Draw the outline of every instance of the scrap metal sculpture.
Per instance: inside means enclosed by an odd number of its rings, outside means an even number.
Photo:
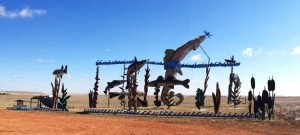
[[[146,60],[138,61],[137,60],[136,56],[135,59],[133,63],[128,67],[127,72],[127,84],[126,89],[128,89],[129,94],[128,96],[129,110],[131,110],[132,104],[134,105],[134,109],[137,110],[137,86],[139,86],[135,83],[137,83],[137,72],[146,64]],[[132,102],[133,100],[133,103]]]
[[[52,90],[53,100],[53,104],[52,108],[55,109],[57,109],[58,103],[58,95],[60,88],[61,80],[63,76],[63,74],[67,74],[67,64],[65,67],[62,65],[61,69],[59,69],[53,70],[55,71],[51,74],[55,75],[55,82],[54,86],[52,82],[51,81]]]
[[[144,61],[137,62],[137,60],[128,61],[124,60],[122,61],[118,60],[112,61],[99,61],[99,59],[96,63],[97,66],[101,65],[130,64],[132,64],[128,67],[127,78],[127,84],[126,89],[129,89],[133,86],[130,82],[131,79],[129,79],[134,72],[139,70],[144,64],[159,65],[164,65],[164,68],[166,71],[164,78],[166,79],[171,78],[168,76],[175,78],[177,73],[182,74],[181,68],[198,68],[215,67],[229,67],[238,66],[241,64],[238,62],[214,62],[214,63],[209,60],[208,63],[198,64],[197,63],[193,64],[181,64],[181,62],[185,57],[191,50],[195,50],[199,47],[205,52],[201,47],[200,45],[206,38],[206,37],[210,38],[212,36],[209,32],[205,31],[204,30],[204,35],[198,37],[188,42],[177,49],[176,50],[168,49],[165,52],[164,62],[148,61],[144,60]],[[162,95],[161,93],[161,98],[164,104],[168,103],[168,98],[167,98],[170,88],[170,87],[166,85],[167,86],[163,86]]]
[[[99,66],[97,66],[96,71],[96,77],[95,78],[96,82],[95,80],[93,91],[94,89],[93,98],[93,106],[92,104],[93,108],[96,108],[97,106],[98,94],[99,82],[98,81],[100,80],[99,75]]]

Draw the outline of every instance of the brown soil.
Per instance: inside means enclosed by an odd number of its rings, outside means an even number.
[[[71,113],[40,112],[27,111],[9,111],[2,108],[0,111],[0,134],[54,134],[128,134],[200,134],[271,134],[295,134],[300,133],[299,123],[289,123],[282,120],[266,121],[262,122],[253,120],[221,119],[190,118],[163,118],[155,117],[133,116],[107,115],[91,114],[86,115]]]

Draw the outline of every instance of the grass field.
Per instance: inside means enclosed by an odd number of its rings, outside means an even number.
[[[185,99],[180,106],[173,106],[169,109],[167,109],[167,106],[162,106],[158,108],[154,106],[154,96],[148,96],[147,98],[149,105],[149,107],[139,107],[138,110],[159,110],[182,111],[198,111],[198,110],[195,105],[195,96],[185,96]],[[37,93],[22,93],[14,92],[16,93],[11,93],[8,95],[0,95],[0,107],[5,107],[12,106],[16,104],[15,100],[20,99],[24,100],[25,102],[24,104],[28,106],[30,105],[30,101],[31,97],[36,96],[42,95],[43,97],[43,94]],[[68,106],[70,107],[70,111],[72,112],[81,111],[85,108],[88,108],[88,95],[86,94],[71,94],[70,93],[71,97],[68,102]],[[245,97],[241,98],[242,99],[242,103],[236,108],[235,109],[233,105],[228,105],[227,102],[227,97],[223,96],[225,97],[221,97],[220,113],[221,112],[226,113],[231,112],[235,113],[248,112],[248,101],[247,99],[245,104]],[[275,103],[281,105],[285,105],[300,106],[300,97],[277,97],[275,101]],[[213,103],[212,98],[211,96],[207,96],[205,100],[205,107],[202,107],[200,111],[203,112],[213,112]],[[104,109],[108,108],[107,105],[107,97],[103,95],[98,96],[98,101],[97,108],[104,108]],[[110,109],[121,109],[120,102],[117,98],[112,98],[114,99],[110,99]],[[36,103],[33,103],[32,106],[36,108]],[[36,102],[36,100],[32,101]]]
[[[99,115],[95,114],[83,115],[76,114],[75,112],[83,111],[84,108],[88,108],[88,98],[87,94],[72,94],[68,104],[70,107],[70,113],[63,113],[27,111],[9,111],[4,108],[15,105],[15,100],[20,99],[25,100],[25,105],[30,106],[30,97],[41,95],[40,93],[20,93],[16,92],[3,95],[0,95],[0,134],[69,134],[298,134],[300,131],[299,127],[300,125],[299,121],[284,118],[285,113],[279,113],[282,109],[277,110],[275,120],[269,121],[259,121],[251,119],[212,119],[185,117],[153,117],[114,115]],[[176,111],[198,111],[195,105],[195,101],[194,96],[185,96],[185,99],[180,106],[174,106],[169,109],[165,106],[157,108],[153,105],[154,96],[148,96],[148,102],[150,106],[146,108],[142,107],[138,108],[139,110]],[[233,105],[226,105],[227,97],[222,97],[220,111],[223,112],[231,112],[235,113],[248,112],[247,107],[249,103],[241,104],[238,108],[234,108]],[[300,107],[300,97],[278,97],[276,100],[276,104],[282,106],[287,106],[293,109]],[[213,112],[212,97],[207,96],[205,102],[205,107],[201,108],[200,112]],[[100,95],[98,103],[98,109],[107,109],[107,99],[104,95]],[[120,102],[117,98],[111,99],[110,109],[120,109]],[[37,103],[33,103],[33,107],[35,107]],[[296,109],[296,113],[300,111]],[[290,114],[295,114],[295,110],[294,112]]]

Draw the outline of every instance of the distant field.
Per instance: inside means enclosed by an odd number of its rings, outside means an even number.
[[[36,94],[38,93],[33,94],[29,92],[30,93],[20,93],[14,92],[16,93],[9,93],[12,95],[0,95],[0,107],[5,107],[12,106],[16,104],[15,100],[20,99],[25,100],[24,104],[29,106],[30,104],[30,100],[32,96],[37,96],[42,95],[43,97],[43,94]],[[68,102],[68,106],[71,107],[70,111],[81,111],[85,108],[88,108],[88,98],[87,94],[71,94],[71,97]],[[221,99],[220,112],[238,112],[236,113],[244,112],[248,112],[248,100],[244,103],[245,101],[243,96],[242,101],[242,102],[238,108],[234,108],[234,106],[232,105],[227,105],[227,97],[223,96]],[[198,110],[195,105],[195,97],[193,96],[185,96],[185,99],[180,106],[173,106],[169,109],[167,110],[176,111],[198,111]],[[285,105],[287,105],[300,106],[300,97],[277,97],[275,101],[276,104]],[[147,99],[148,99],[149,107],[140,107],[137,109],[142,110],[166,110],[168,106],[162,106],[158,108],[154,106],[154,96],[148,96]],[[202,107],[200,111],[207,112],[213,112],[213,103],[212,98],[211,96],[207,96],[205,100],[205,107]],[[97,108],[107,108],[107,97],[103,95],[98,96],[98,101]],[[117,98],[114,98],[110,100],[110,108],[113,109],[121,109],[120,102]],[[32,103],[33,107],[35,107],[37,103]],[[32,101],[36,102],[36,100]]]

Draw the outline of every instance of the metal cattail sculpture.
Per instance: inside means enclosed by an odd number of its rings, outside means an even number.
[[[260,93],[257,97],[257,98],[259,109],[261,113],[262,120],[266,119],[265,118],[265,105],[263,100],[261,96],[260,97]]]
[[[254,100],[254,111],[255,117],[256,119],[259,111],[259,104],[258,100]]]
[[[248,108],[249,110],[249,114],[251,114],[252,104],[253,95],[251,89],[250,90],[248,93],[248,98],[249,104]]]
[[[262,93],[262,100],[264,103],[268,103],[268,99],[269,95],[267,90],[266,89],[265,87]]]
[[[89,97],[89,108],[93,108],[93,91],[91,89],[88,95]]]
[[[251,87],[253,91],[252,95],[253,93],[253,98],[255,101],[254,93],[255,95],[254,91],[255,87],[255,79],[252,74],[251,83]]]
[[[274,111],[275,95],[274,91],[275,89],[275,80],[273,79],[273,75],[271,81],[269,78],[268,83],[269,96],[268,99],[268,115],[269,121],[273,115],[273,120],[274,118]],[[271,93],[272,91],[272,95]]]

